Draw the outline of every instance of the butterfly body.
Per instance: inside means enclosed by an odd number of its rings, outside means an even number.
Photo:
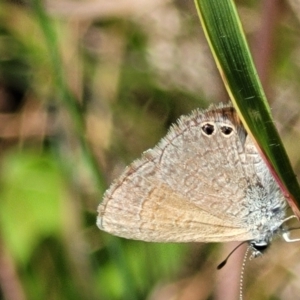
[[[142,157],[131,164],[106,192],[98,210],[97,224],[99,228],[112,234],[126,238],[157,242],[206,242],[249,241],[254,245],[268,245],[274,234],[279,231],[285,218],[286,201],[280,189],[251,139],[241,124],[233,107],[229,105],[221,105],[204,111],[196,110],[189,116],[180,118],[156,147],[145,152]]]

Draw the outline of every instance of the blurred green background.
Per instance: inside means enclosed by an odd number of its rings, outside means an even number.
[[[96,210],[105,189],[121,172],[125,166],[147,149],[155,145],[180,115],[188,113],[193,109],[228,100],[203,34],[193,1],[181,0],[90,0],[0,1],[0,299],[12,300],[35,299],[166,300],[233,299],[237,298],[242,249],[236,253],[222,270],[217,271],[216,267],[233,248],[233,244],[156,244],[120,239],[102,232],[95,226]],[[276,123],[296,173],[300,175],[300,99],[300,6],[297,0],[250,0],[236,2],[262,81],[265,87]],[[297,299],[300,292],[299,244],[287,244],[278,239],[263,257],[248,262],[246,267],[244,295],[246,299]]]

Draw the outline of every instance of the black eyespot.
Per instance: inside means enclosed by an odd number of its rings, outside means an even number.
[[[207,135],[212,135],[214,131],[214,126],[211,124],[208,123],[202,126],[202,131]]]
[[[222,126],[221,128],[221,132],[225,135],[230,135],[230,134],[233,130],[233,128],[228,126]]]

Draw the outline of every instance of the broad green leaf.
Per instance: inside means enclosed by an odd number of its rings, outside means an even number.
[[[46,155],[38,155],[27,153],[12,153],[5,158],[5,162],[2,166],[1,183],[0,220],[2,239],[13,257],[22,262],[27,263],[36,247],[41,240],[50,236],[54,237],[61,235],[65,224],[64,215],[67,213],[64,198],[62,178],[54,159]]]
[[[252,136],[265,160],[284,193],[286,198],[294,212],[300,218],[300,213],[298,208],[300,205],[300,189],[294,173],[287,155],[273,122],[267,100],[260,82],[248,47],[242,27],[233,1],[229,0],[195,0],[196,7],[207,39],[223,81],[233,104],[237,111],[246,129]]]

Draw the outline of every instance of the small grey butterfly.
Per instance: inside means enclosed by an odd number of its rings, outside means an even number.
[[[249,241],[254,251],[262,251],[269,245],[275,233],[281,234],[287,241],[291,241],[288,236],[288,232],[282,224],[292,217],[286,217],[286,200],[278,185],[240,121],[235,110],[231,105],[222,104],[205,110],[196,110],[189,115],[181,117],[157,146],[143,153],[142,157],[128,166],[120,177],[110,186],[98,208],[97,224],[100,229],[124,238],[155,242],[210,242]]]

